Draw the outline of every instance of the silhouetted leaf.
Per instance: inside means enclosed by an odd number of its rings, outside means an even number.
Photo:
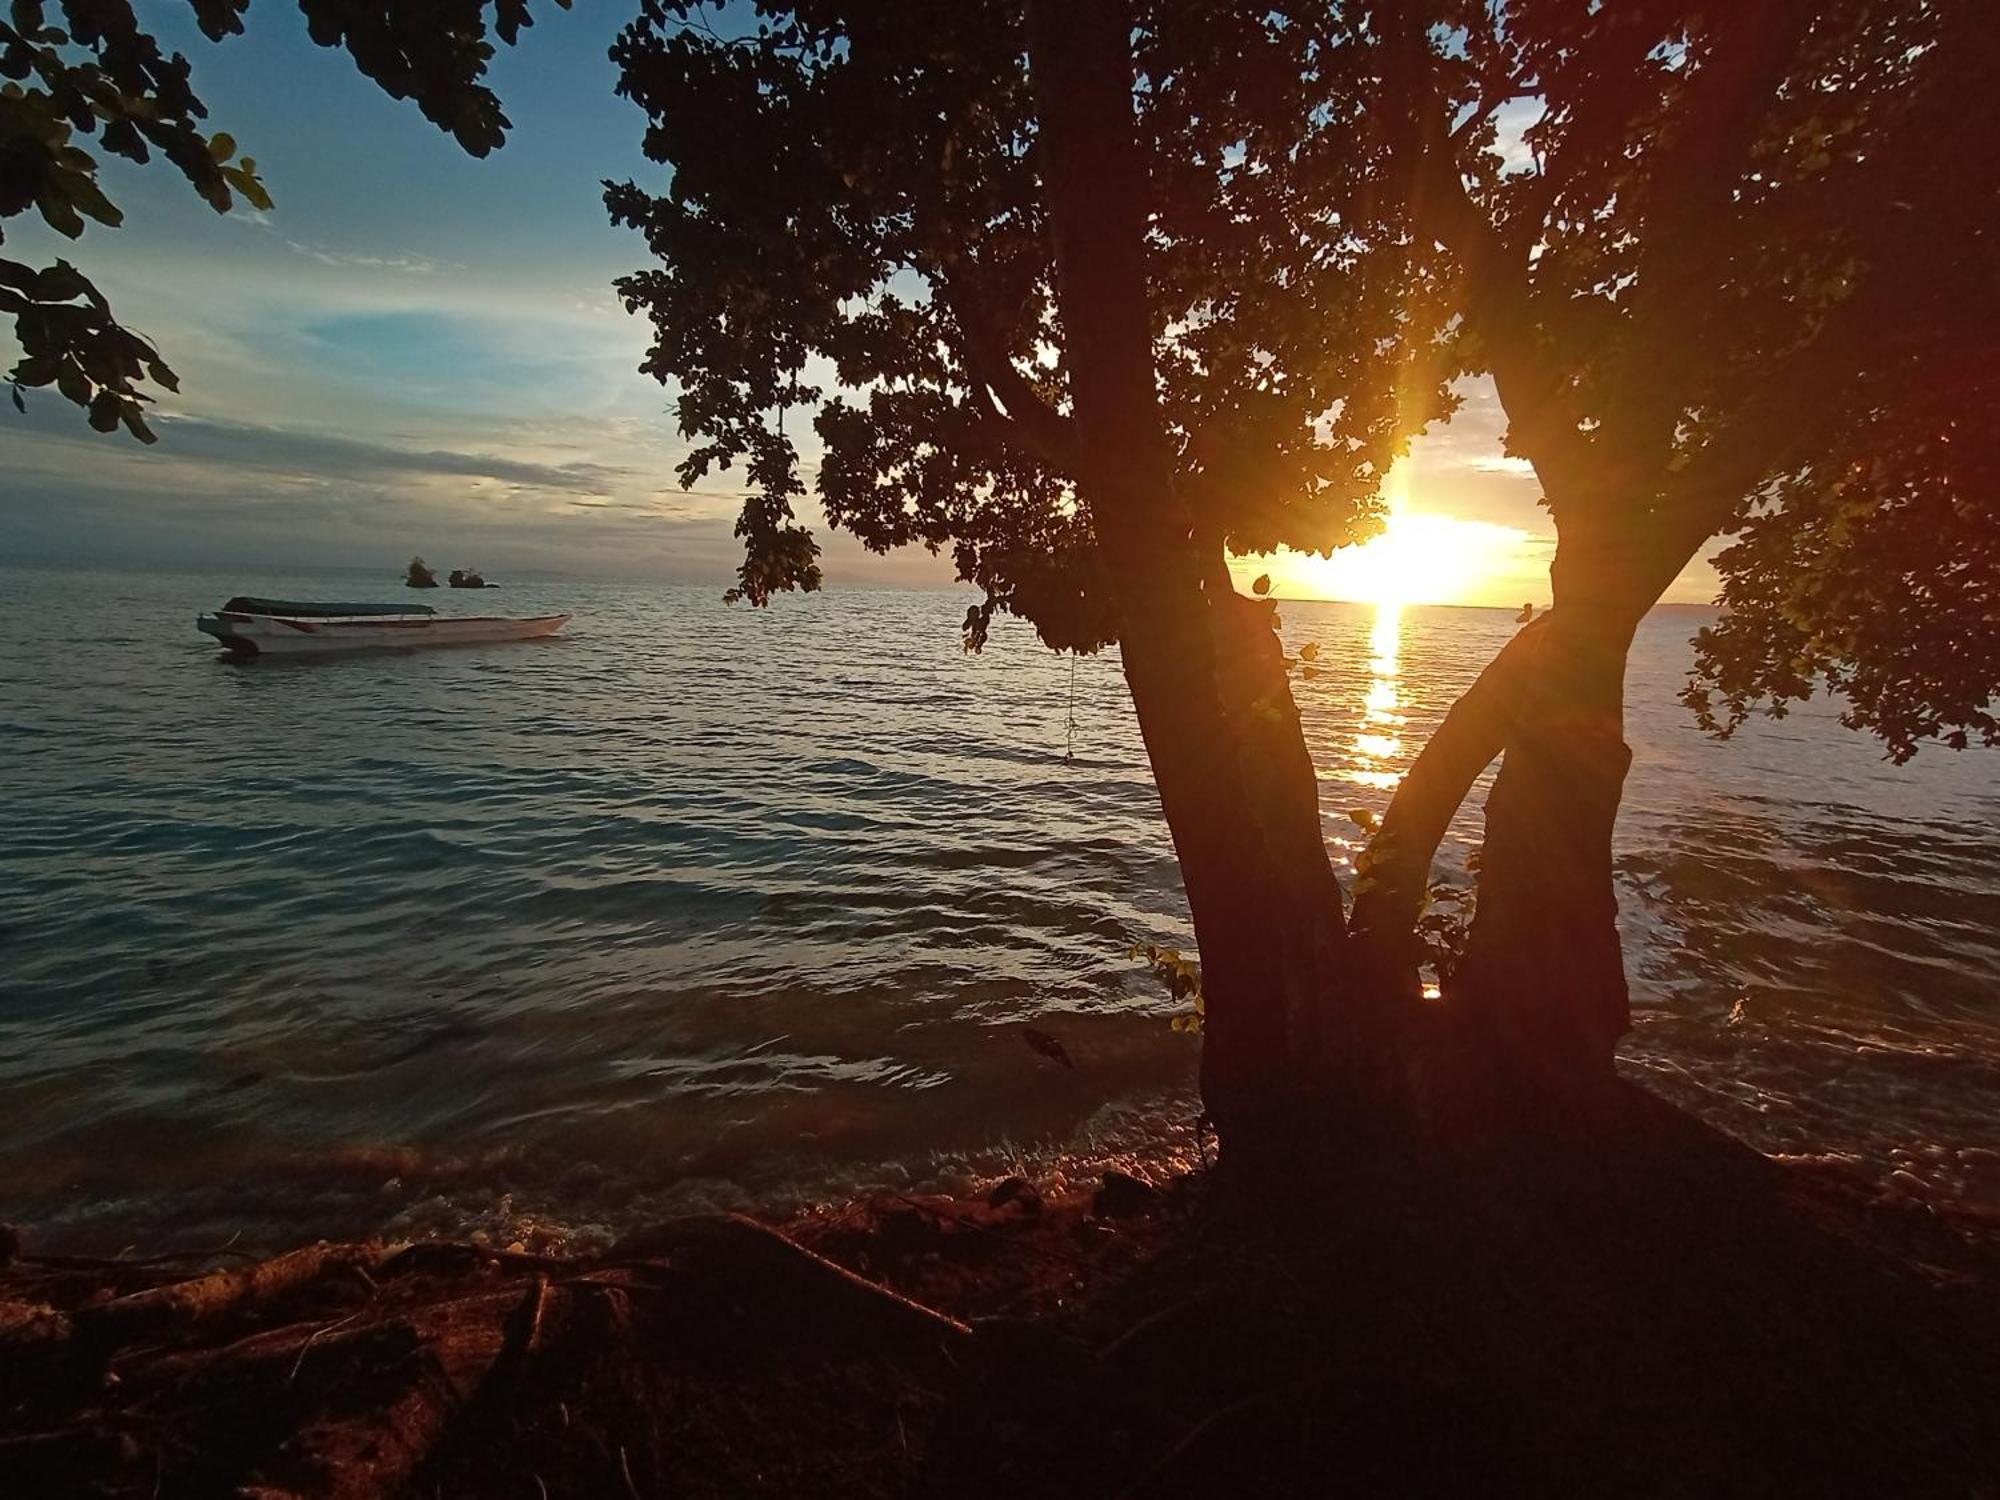
[[[0,76],[11,80],[0,93],[0,219],[35,209],[56,233],[77,239],[90,221],[117,227],[123,216],[98,179],[90,134],[104,153],[145,164],[158,151],[218,213],[232,208],[233,192],[260,210],[273,206],[249,156],[232,166],[238,144],[228,132],[202,133],[207,110],[192,85],[193,68],[141,29],[150,14],[127,0],[66,0],[67,29],[42,25],[43,7],[21,0],[7,12],[27,43],[0,29]],[[436,7],[357,7],[344,0],[301,0],[310,33],[321,46],[345,46],[355,64],[394,97],[414,99],[425,115],[480,155],[501,142],[508,124],[493,93],[481,83],[492,55],[487,14],[509,38],[529,22],[528,0],[462,4],[441,17]],[[24,352],[12,375],[14,401],[23,406],[20,388],[53,385],[64,398],[85,408],[92,426],[101,431],[123,426],[143,442],[155,438],[141,411],[146,378],[175,390],[173,372],[144,339],[118,324],[105,297],[73,268],[57,267],[77,283],[67,287],[15,262],[0,260],[0,312],[13,317],[15,341]],[[239,32],[248,0],[191,0],[197,26],[211,42]],[[81,297],[89,309],[67,306]]]

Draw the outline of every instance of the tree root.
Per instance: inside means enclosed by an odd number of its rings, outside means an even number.
[[[35,1494],[89,1487],[107,1495],[233,1494],[252,1500],[351,1500],[404,1493],[447,1458],[453,1471],[531,1408],[598,1378],[631,1385],[626,1400],[661,1377],[644,1369],[737,1370],[721,1380],[803,1379],[801,1372],[854,1360],[933,1363],[939,1351],[970,1336],[970,1326],[863,1279],[751,1219],[705,1216],[671,1222],[630,1237],[607,1256],[563,1260],[455,1246],[314,1246],[277,1257],[91,1301],[83,1266],[43,1276],[22,1258],[0,1295],[0,1345],[12,1368],[20,1399],[0,1432],[0,1449]],[[619,1453],[603,1480],[616,1490],[648,1455],[645,1447]],[[99,1276],[118,1277],[130,1263],[107,1264]],[[568,1395],[553,1401],[569,1421]]]
[[[691,1217],[639,1231],[611,1247],[610,1260],[658,1262],[662,1273],[689,1293],[676,1303],[703,1322],[728,1326],[735,1337],[778,1338],[788,1343],[866,1340],[872,1345],[939,1347],[969,1337],[969,1326],[855,1274],[752,1219],[733,1215]]]
[[[119,1343],[270,1302],[337,1269],[370,1267],[379,1263],[384,1253],[380,1246],[316,1245],[243,1267],[215,1271],[199,1277],[127,1295],[78,1310],[73,1319],[78,1335],[109,1343]]]

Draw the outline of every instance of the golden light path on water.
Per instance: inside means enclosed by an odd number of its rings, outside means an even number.
[[[1402,773],[1386,768],[1402,753],[1401,729],[1407,722],[1399,695],[1399,660],[1402,618],[1402,605],[1386,601],[1377,605],[1369,642],[1369,684],[1365,694],[1362,730],[1354,737],[1355,748],[1364,759],[1379,764],[1358,766],[1347,773],[1354,783],[1382,790],[1394,790]]]

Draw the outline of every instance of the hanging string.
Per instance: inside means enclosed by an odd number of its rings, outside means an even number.
[[[1072,652],[1070,656],[1069,695],[1067,715],[1065,762],[1074,762],[1074,742],[1076,723],[1074,714],[1076,674],[1076,653]]]

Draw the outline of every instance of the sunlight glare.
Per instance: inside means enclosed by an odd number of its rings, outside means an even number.
[[[1403,748],[1395,729],[1406,721],[1397,710],[1401,707],[1398,686],[1402,611],[1399,603],[1378,603],[1369,639],[1371,681],[1364,697],[1364,732],[1355,735],[1354,746],[1363,761],[1385,762],[1397,758]],[[1400,782],[1400,773],[1377,766],[1351,770],[1348,777],[1357,784],[1390,791]],[[1376,726],[1387,732],[1372,732],[1368,726]]]
[[[1342,549],[1329,558],[1294,553],[1281,560],[1286,593],[1383,605],[1467,603],[1523,572],[1523,544],[1531,539],[1517,528],[1429,513],[1393,511],[1382,534],[1361,546]]]

